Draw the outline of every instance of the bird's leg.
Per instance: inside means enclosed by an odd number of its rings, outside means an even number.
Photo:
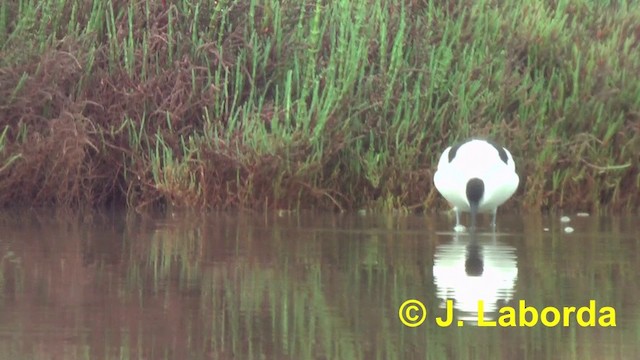
[[[496,225],[496,219],[497,213],[497,209],[496,207],[493,211],[492,225],[491,223],[491,225],[495,233]]]
[[[454,231],[457,232],[462,232],[466,230],[466,229],[464,226],[460,225],[460,210],[456,207],[454,207],[453,210],[455,212],[456,218],[456,226],[454,227]]]

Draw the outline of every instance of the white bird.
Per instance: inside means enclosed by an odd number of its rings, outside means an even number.
[[[460,229],[459,212],[463,211],[471,213],[471,228],[475,231],[476,217],[477,212],[492,212],[493,216],[492,226],[495,230],[497,208],[510,198],[518,188],[519,178],[515,171],[515,164],[509,150],[488,140],[472,139],[465,142],[448,147],[441,155],[434,178],[435,187],[446,200],[453,205],[456,216],[456,230]]]

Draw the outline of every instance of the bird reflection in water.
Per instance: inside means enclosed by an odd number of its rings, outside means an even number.
[[[479,300],[483,305],[483,315],[485,320],[491,320],[497,317],[499,308],[507,303],[513,298],[515,285],[518,273],[516,256],[514,247],[498,239],[499,234],[494,233],[486,234],[478,234],[474,232],[468,235],[454,234],[451,240],[436,247],[433,272],[438,297],[441,301],[440,308],[446,308],[446,300],[454,300],[454,316],[458,319],[472,324],[477,323]]]

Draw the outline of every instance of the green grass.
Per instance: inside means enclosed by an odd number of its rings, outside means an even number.
[[[488,0],[462,2],[370,1],[167,1],[111,1],[97,2],[48,0],[41,2],[24,0],[0,6],[0,204],[95,205],[126,203],[133,208],[158,205],[201,207],[304,208],[402,210],[428,209],[445,204],[431,184],[438,155],[450,142],[473,136],[492,137],[512,150],[522,181],[515,199],[504,206],[536,209],[571,207],[593,210],[631,210],[639,207],[640,99],[640,2],[565,0],[554,5],[533,1],[512,4]]]

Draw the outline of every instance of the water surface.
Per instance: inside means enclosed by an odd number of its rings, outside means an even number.
[[[477,235],[451,233],[452,220],[444,216],[371,216],[306,213],[288,214],[239,213],[138,215],[113,212],[67,215],[50,212],[5,211],[0,216],[0,353],[4,359],[309,359],[542,359],[640,359],[640,281],[638,217],[574,217],[569,224],[560,223],[559,216],[522,216],[499,214],[497,232],[482,227]],[[484,325],[500,319],[500,309],[510,306],[517,309],[522,300],[539,312],[546,308],[579,307],[595,303],[595,326],[581,327],[574,314],[567,325],[546,326],[539,321],[532,326],[488,327],[478,323],[478,300],[482,300]],[[427,311],[427,318],[419,327],[406,327],[399,319],[399,307],[409,299],[419,300]],[[615,327],[601,327],[598,311],[606,306],[615,310]],[[452,300],[453,321],[449,327],[437,326],[436,317],[447,318],[447,300]],[[423,312],[410,310],[409,317],[419,318]],[[562,230],[568,224],[576,230],[569,235]]]

